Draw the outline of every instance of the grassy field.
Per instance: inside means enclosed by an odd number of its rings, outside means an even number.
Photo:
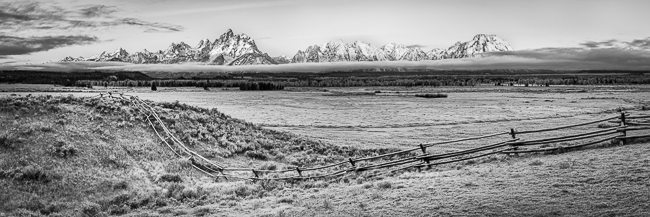
[[[520,130],[546,128],[571,123],[588,121],[615,115],[618,108],[633,109],[650,106],[650,101],[646,98],[650,92],[649,86],[570,86],[546,87],[504,87],[483,86],[477,87],[421,88],[387,87],[308,89],[290,89],[286,91],[248,92],[216,89],[208,91],[198,88],[161,88],[157,93],[146,89],[116,89],[147,99],[159,102],[178,102],[209,109],[215,108],[235,118],[242,119],[269,129],[294,133],[311,139],[341,146],[372,149],[377,147],[394,148],[412,147],[420,143],[442,141],[463,137],[468,137],[507,131],[513,128]],[[416,93],[446,93],[448,98],[425,98],[415,97]],[[439,147],[455,149],[481,145],[475,143]],[[73,93],[80,96],[96,96],[93,92]],[[589,128],[575,128],[563,133],[583,131]],[[101,91],[103,87],[98,87],[89,91]],[[534,134],[524,138],[535,139]]]
[[[388,177],[378,180],[355,180],[352,184],[334,183],[326,187],[319,187],[312,189],[298,189],[279,195],[279,198],[291,198],[292,203],[284,204],[277,199],[267,199],[260,201],[261,205],[251,204],[252,211],[244,207],[239,213],[248,214],[264,211],[280,216],[479,216],[650,216],[650,144],[644,143],[625,146],[591,149],[557,155],[540,155],[510,158],[498,157],[468,164],[461,164],[435,169],[431,172],[419,173],[415,172],[402,174],[396,177]],[[275,206],[279,207],[273,210],[263,208]],[[254,206],[261,207],[256,212]]]
[[[14,96],[5,92],[0,113],[0,216],[315,216],[566,216],[650,216],[650,147],[648,143],[613,146],[608,145],[556,155],[525,155],[514,157],[502,155],[438,167],[424,172],[412,172],[368,178],[366,173],[350,174],[338,179],[297,182],[217,182],[191,169],[187,159],[177,158],[158,140],[137,110],[126,102],[86,97],[82,98],[53,93],[21,93]],[[281,168],[299,165],[320,165],[352,157],[380,154],[420,143],[490,133],[514,126],[518,129],[534,129],[567,124],[614,115],[618,106],[638,109],[648,105],[645,87],[601,87],[582,89],[568,87],[551,90],[505,91],[499,88],[474,91],[463,89],[443,89],[449,98],[433,99],[414,97],[412,93],[430,92],[430,89],[381,89],[382,94],[356,94],[363,91],[375,93],[375,89],[339,89],[322,92],[311,91],[283,92],[187,91],[167,89],[154,93],[136,89],[129,93],[161,102],[156,105],[166,123],[179,138],[192,149],[213,160],[232,167]],[[449,151],[474,147],[485,143],[463,143],[436,147],[435,151]],[[560,132],[565,134],[595,128],[591,127]],[[97,96],[92,92],[81,92],[77,96]],[[285,127],[278,124],[281,118],[286,119]],[[330,91],[349,93],[330,95]],[[197,107],[172,102],[177,100]],[[357,115],[363,118],[347,120]],[[300,112],[313,113],[311,117]]]

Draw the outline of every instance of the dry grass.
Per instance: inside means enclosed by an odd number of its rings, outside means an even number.
[[[42,96],[44,97],[1,98],[0,127],[0,216],[85,216],[125,215],[130,216],[304,216],[411,216],[432,215],[483,216],[616,215],[650,216],[650,178],[650,145],[640,144],[585,150],[557,155],[535,155],[517,158],[498,156],[480,159],[470,164],[464,163],[438,167],[421,173],[407,172],[396,177],[364,178],[353,174],[339,179],[295,183],[285,182],[236,182],[218,183],[190,169],[187,159],[176,158],[152,133],[146,125],[138,121],[139,113],[126,104],[102,100]],[[206,110],[175,103],[161,104],[165,121],[191,148],[222,162],[271,170],[293,165],[320,164],[335,155],[339,157],[383,152],[388,150],[361,150],[337,147],[283,133],[263,129],[258,126],[228,117],[215,110]],[[267,156],[263,164],[259,156]]]
[[[556,155],[541,155],[522,158],[508,158],[502,161],[475,164],[458,170],[446,169],[437,172],[405,173],[397,177],[390,177],[375,184],[378,188],[369,188],[367,184],[354,186],[335,185],[325,190],[317,192],[306,192],[299,197],[293,207],[284,212],[291,216],[356,216],[360,215],[377,216],[566,216],[650,216],[650,143],[606,148],[585,150]],[[323,201],[327,197],[329,210],[321,209],[313,204]]]
[[[6,213],[10,215],[57,215],[68,216],[83,215],[92,216],[134,214],[165,214],[155,211],[167,207],[176,214],[199,215],[208,215],[215,210],[207,207],[196,211],[191,208],[207,204],[222,204],[227,207],[238,207],[241,200],[267,198],[292,184],[285,183],[244,183],[240,182],[219,184],[192,169],[187,159],[177,158],[165,147],[142,120],[141,114],[126,101],[91,98],[30,96],[0,98],[0,158],[0,216]],[[324,163],[353,154],[373,153],[349,148],[341,148],[301,138],[291,134],[272,131],[224,115],[215,110],[206,110],[175,103],[168,103],[158,106],[164,111],[161,116],[175,133],[191,148],[217,161],[229,164],[248,166],[252,163],[271,170],[292,165],[308,165],[316,163]],[[315,183],[311,188],[326,188],[328,183]],[[282,203],[291,204],[290,200],[286,199]]]

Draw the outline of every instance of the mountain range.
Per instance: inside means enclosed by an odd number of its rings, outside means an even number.
[[[171,44],[167,49],[154,52],[146,50],[130,53],[121,48],[113,52],[103,52],[96,56],[85,58],[66,57],[62,61],[66,62],[83,61],[92,61],[101,62],[114,61],[141,64],[167,64],[192,62],[216,65],[243,65],[276,64],[320,62],[371,61],[416,61],[476,57],[484,53],[509,51],[513,50],[509,43],[494,35],[478,34],[469,41],[457,43],[446,49],[434,49],[426,51],[416,46],[408,46],[400,44],[392,43],[379,47],[360,41],[349,43],[341,41],[331,41],[321,46],[317,45],[308,46],[305,50],[300,50],[290,59],[284,56],[272,57],[258,49],[253,39],[245,34],[236,34],[230,29],[218,38],[213,40],[208,39],[200,40],[197,46],[193,47],[183,42]]]

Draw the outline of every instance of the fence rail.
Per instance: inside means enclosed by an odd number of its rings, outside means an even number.
[[[321,166],[309,167],[295,167],[282,170],[264,170],[252,168],[234,168],[221,165],[202,156],[189,148],[171,132],[159,115],[155,108],[145,101],[136,96],[123,94],[103,93],[98,96],[113,99],[124,100],[135,106],[143,117],[143,121],[151,127],[155,134],[176,156],[188,158],[191,162],[192,167],[198,171],[216,179],[265,181],[272,180],[300,180],[339,177],[351,173],[402,166],[379,174],[384,174],[412,168],[420,169],[440,165],[460,162],[496,154],[511,154],[562,151],[593,145],[609,141],[618,140],[623,144],[628,140],[643,138],[649,138],[650,134],[643,135],[627,136],[627,132],[649,130],[644,124],[648,124],[650,121],[640,122],[638,120],[650,118],[650,115],[640,114],[633,115],[622,112],[618,115],[597,120],[551,128],[518,131],[511,127],[509,131],[439,142],[422,143],[416,147],[390,153],[373,156],[354,158]],[[619,123],[619,126],[605,129],[576,134],[531,140],[524,140],[516,137],[519,135],[555,131],[601,123],[612,123]],[[464,150],[440,154],[429,154],[427,148],[439,145],[450,144],[496,137],[509,135],[509,139],[501,142]],[[531,149],[519,149],[525,147],[554,143],[592,139],[599,138],[594,141],[589,141],[578,145]],[[391,157],[399,155],[407,155],[400,158],[361,166],[360,163]],[[253,176],[241,176],[225,173],[228,172],[250,172]],[[288,173],[295,175],[279,176]],[[315,174],[305,175],[307,171]],[[337,170],[331,168],[343,167]],[[636,120],[632,122],[628,120]],[[620,135],[610,136],[614,134]]]

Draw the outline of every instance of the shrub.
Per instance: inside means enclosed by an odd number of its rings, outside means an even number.
[[[129,184],[126,180],[121,180],[123,181],[119,181],[112,184],[112,188],[115,190],[123,190],[128,188]]]
[[[211,209],[208,207],[203,207],[201,208],[200,208],[194,211],[193,215],[196,216],[204,216],[211,213]]]
[[[277,168],[278,167],[274,164],[268,163],[264,163],[260,168],[260,170],[276,170]]]
[[[249,157],[255,159],[262,160],[266,160],[268,159],[267,155],[261,152],[257,151],[247,151],[246,154]]]
[[[257,190],[259,190],[252,186],[243,184],[238,185],[234,186],[231,188],[226,190],[225,194],[233,194],[238,197],[243,198],[247,197],[251,195],[257,191]]]
[[[377,187],[381,189],[387,189],[392,187],[392,184],[388,181],[384,181],[377,183]]]
[[[36,181],[49,182],[52,177],[44,172],[42,168],[38,166],[29,165],[29,166],[24,167],[12,170],[4,171],[0,171],[0,178],[12,178],[19,181]]]
[[[51,214],[57,213],[61,211],[66,209],[66,205],[62,203],[53,203],[51,204],[50,204],[41,209],[40,212],[41,214],[53,216]]]
[[[85,201],[86,202],[81,203],[80,210],[80,212],[86,215],[87,216],[97,216],[99,213],[101,208],[98,204],[93,202]]]
[[[12,214],[12,216],[19,217],[39,217],[44,216],[39,213],[34,211],[33,211],[25,209],[16,209]]]
[[[182,182],[182,178],[179,175],[175,174],[163,174],[158,178],[158,182],[173,182],[175,183]]]
[[[3,134],[1,135],[0,136],[0,148],[9,149],[13,149],[17,148],[17,143],[20,141],[11,134]]]
[[[108,213],[112,215],[123,215],[130,211],[130,207],[126,205],[118,206],[120,205],[111,205],[108,209]]]
[[[543,165],[543,162],[539,160],[536,160],[532,162],[528,165],[534,166],[538,166]]]
[[[73,146],[62,141],[58,141],[53,144],[51,144],[50,148],[53,154],[60,157],[65,158],[71,157],[77,154],[77,149]]]
[[[29,199],[25,201],[21,201],[19,208],[23,208],[27,210],[38,212],[39,212],[44,209],[45,209],[45,205],[41,200],[35,199]]]
[[[184,188],[181,193],[181,200],[197,198],[200,196],[197,190],[198,189],[190,188]]]
[[[284,203],[291,204],[295,201],[291,198],[285,197],[284,198],[280,198],[278,201],[278,203]]]
[[[283,186],[284,182],[272,180],[268,181],[259,183],[261,188],[266,191],[272,191],[276,189],[283,189],[284,185]]]
[[[182,185],[177,183],[172,183],[166,186],[166,188],[165,197],[170,198],[174,198],[176,199],[181,198],[182,192],[185,187],[185,186]]]
[[[124,169],[128,167],[128,164],[127,164],[121,160],[117,159],[119,158],[112,154],[108,155],[110,156],[104,157],[102,158],[100,162],[105,166],[117,169]]]
[[[111,198],[105,206],[106,206],[109,204],[118,206],[127,205],[129,200],[133,197],[132,196],[130,193],[122,193],[118,195]]]
[[[446,94],[436,93],[434,94],[428,93],[424,94],[417,94],[414,96],[418,97],[427,98],[447,98],[447,95]]]
[[[321,180],[314,183],[314,185],[315,188],[325,188],[329,186],[329,183],[328,183],[324,181]]]
[[[562,169],[567,169],[571,167],[571,164],[568,162],[563,162],[559,163],[559,168]]]
[[[325,209],[329,209],[333,208],[333,206],[331,200],[330,200],[327,198],[326,197],[323,201],[323,208]]]

